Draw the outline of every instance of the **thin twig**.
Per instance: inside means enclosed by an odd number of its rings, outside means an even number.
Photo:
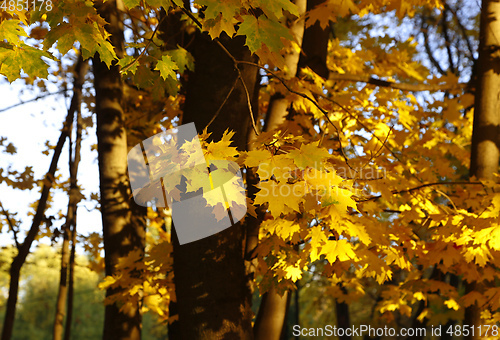
[[[462,181],[460,182],[436,182],[423,184],[409,189],[402,190],[396,191],[398,190],[394,190],[391,192],[394,196],[395,195],[406,193],[410,193],[414,191],[419,190],[423,188],[431,186],[444,185],[483,185],[483,183],[479,182],[468,182]],[[365,202],[373,200],[377,200],[381,198],[383,196],[381,195],[377,195],[379,196],[375,196],[363,199],[358,199],[357,202]]]
[[[428,84],[422,83],[418,84],[400,83],[393,81],[389,81],[377,78],[369,75],[343,74],[331,72],[328,78],[330,80],[334,80],[354,82],[360,82],[376,86],[397,89],[403,91],[413,92],[430,91],[430,92],[452,90],[466,88],[470,85],[467,83],[456,83],[448,84],[450,83],[438,84]]]
[[[49,96],[65,93],[66,91],[67,90],[62,90],[56,92],[44,94],[45,95],[40,95],[32,99],[25,101],[20,102],[16,104],[14,104],[5,108],[0,109],[0,113],[3,112],[4,112],[22,105],[42,99]]]
[[[13,234],[14,242],[15,240],[16,248],[19,249],[20,247],[20,245],[18,241],[17,234],[17,230],[16,230],[12,221],[8,213],[4,208],[1,202],[0,201],[0,206],[4,215],[5,215],[6,219]]]
[[[469,39],[469,36],[466,29],[462,23],[457,13],[457,11],[450,6],[445,2],[444,6],[452,13],[466,43],[470,56],[471,60],[474,60],[474,50],[471,43]]]
[[[372,155],[368,161],[360,168],[363,169],[374,159],[379,157],[380,155],[393,129],[394,125],[392,125],[388,133],[379,150],[374,154],[372,154]]]
[[[423,35],[424,39],[424,46],[427,54],[433,66],[437,69],[440,74],[445,76],[447,74],[446,73],[442,68],[438,61],[434,58],[433,52],[431,49],[429,41],[428,28],[428,24],[427,26],[425,22],[426,20],[426,16],[422,15],[421,31]]]
[[[140,58],[144,55],[149,47],[153,41],[154,37],[155,36],[158,29],[163,21],[167,16],[164,16],[155,28],[151,37],[152,38],[146,39],[149,41],[148,42],[138,57],[133,60],[130,64],[121,69],[120,73],[124,74],[125,73],[134,65],[138,62]]]
[[[252,124],[254,131],[257,136],[259,136],[258,130],[257,129],[253,112],[251,104],[251,101],[249,92],[239,69],[238,68],[239,78],[240,79],[245,91],[247,99],[247,104],[250,114]]]
[[[221,111],[223,107],[229,98],[236,86],[236,84],[240,78],[238,74],[230,90],[221,104],[214,115],[210,121],[205,127],[205,129],[207,129],[217,117]]]

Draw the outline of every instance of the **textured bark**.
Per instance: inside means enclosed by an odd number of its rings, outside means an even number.
[[[68,290],[68,270],[70,262],[70,239],[72,239],[71,233],[76,223],[76,210],[78,199],[77,174],[80,157],[81,139],[81,124],[77,124],[77,130],[74,151],[73,155],[73,148],[70,144],[69,161],[70,182],[69,199],[66,220],[63,230],[63,242],[61,250],[61,261],[60,280],[56,305],[56,312],[53,330],[53,340],[61,340],[63,336],[63,327],[64,317],[66,313],[66,305]],[[76,102],[77,120],[81,120],[80,115],[80,110],[82,98],[82,86],[87,69],[87,63],[83,61],[81,55],[77,62],[75,69],[74,91],[73,98]]]
[[[299,61],[299,68],[309,67],[317,74],[324,78],[328,78],[329,72],[326,62],[328,49],[328,42],[330,31],[328,28],[322,30],[320,23],[316,22],[315,24],[307,28],[304,33],[302,46],[303,52]],[[325,0],[307,0],[307,12],[326,1]]]
[[[496,0],[483,0],[482,4],[478,69],[478,80],[475,104],[473,129],[470,174],[480,179],[495,180],[494,174],[498,173],[500,156],[500,141],[499,137],[500,125],[500,43],[499,39],[500,35],[500,2]],[[480,312],[481,306],[474,305],[467,308],[465,313],[464,325],[481,325]],[[484,290],[484,283],[480,282],[466,283],[466,292]],[[479,335],[475,334],[466,339],[479,339]]]
[[[280,340],[286,315],[288,297],[290,293],[287,289],[281,297],[273,286],[270,290],[263,295],[261,304],[259,308],[259,312],[256,319],[254,327],[255,337],[256,340]]]
[[[102,217],[106,275],[113,275],[117,264],[120,258],[126,257],[129,252],[136,250],[144,251],[145,232],[144,226],[132,219],[132,205],[127,170],[127,140],[124,125],[122,101],[123,93],[123,86],[118,66],[112,66],[108,68],[97,56],[93,60],[96,101],[98,153],[100,184],[100,200]],[[122,310],[118,304],[106,305],[103,339],[109,340],[118,339],[141,339],[141,316],[138,303]],[[123,54],[123,27],[116,1],[110,0],[102,4],[97,5],[98,13],[109,23],[105,28],[111,34],[110,38],[116,53],[120,58]],[[107,296],[120,292],[123,288],[107,289]]]
[[[500,2],[491,0],[484,0],[482,6],[479,53],[478,68],[478,84],[474,114],[471,161],[471,176],[475,176],[482,179],[494,179],[494,173],[498,173],[499,167],[500,151],[499,147],[500,111],[500,43],[498,40],[500,35]]]
[[[198,241],[180,246],[174,239],[174,273],[179,319],[177,327],[179,339],[253,339],[251,323],[252,316],[250,291],[246,281],[243,253],[243,245],[244,231],[239,222],[235,225],[217,234]],[[232,60],[224,53],[222,49],[205,34],[197,33],[190,48],[196,62],[196,71],[190,74],[186,89],[186,99],[182,123],[194,122],[199,132],[203,129],[211,119],[232,87],[237,76]],[[236,146],[241,150],[246,149],[247,133],[250,119],[246,96],[242,83],[238,81],[235,88],[218,116],[209,127],[213,139],[218,140],[227,128],[236,132],[235,136]],[[230,39],[226,38],[219,39],[237,60],[254,61],[241,38]],[[258,69],[251,66],[240,67],[244,82],[252,97]]]
[[[71,340],[71,329],[73,317],[74,287],[75,258],[76,254],[76,235],[77,230],[76,221],[76,203],[74,209],[75,213],[74,218],[74,223],[72,223],[70,231],[71,239],[71,247],[69,260],[69,264],[67,302],[67,313],[65,325],[64,340]],[[83,129],[81,112],[81,106],[79,108],[76,121],[77,125],[76,134],[77,141],[75,149],[75,155],[72,168],[73,172],[71,176],[73,180],[70,187],[75,190],[77,187],[76,174],[80,160],[81,150],[82,129]]]
[[[44,215],[50,190],[52,186],[57,168],[57,164],[65,142],[71,130],[71,126],[76,108],[76,101],[73,98],[60,136],[56,145],[52,159],[41,192],[40,198],[32,224],[24,241],[18,248],[18,253],[11,264],[10,273],[9,292],[3,326],[2,333],[2,340],[10,340],[12,336],[19,288],[20,271],[25,262],[30,250],[30,248],[38,233],[41,224],[45,216]]]
[[[275,129],[284,122],[288,112],[289,102],[282,94],[277,93],[270,100],[268,111],[266,115],[265,128],[266,131],[271,131]],[[284,58],[286,67],[286,72],[283,78],[286,80],[291,79],[297,75],[300,53],[294,49],[285,54]],[[304,35],[305,25],[303,19],[293,21],[290,30],[301,48]],[[307,4],[307,0],[295,0],[294,2],[298,8],[300,15],[303,16],[306,10]]]

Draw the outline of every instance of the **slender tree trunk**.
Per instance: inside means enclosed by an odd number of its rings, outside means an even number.
[[[128,253],[134,250],[144,251],[144,241],[145,233],[144,226],[136,223],[132,219],[129,182],[127,174],[127,141],[122,108],[123,86],[118,66],[114,65],[109,68],[96,56],[93,60],[96,97],[98,152],[100,183],[100,200],[102,217],[106,275],[113,275],[117,264],[120,258],[126,257]],[[103,339],[107,340],[120,339],[141,339],[141,315],[138,303],[121,310],[119,304],[106,305]],[[119,58],[123,56],[123,26],[116,0],[109,0],[102,4],[97,5],[98,13],[109,23],[105,28],[111,35],[110,39]],[[121,288],[107,289],[107,296],[120,292]]]
[[[66,308],[66,301],[68,286],[68,268],[70,260],[70,249],[69,247],[71,235],[71,231],[76,223],[76,208],[79,198],[79,194],[77,186],[77,174],[80,156],[79,156],[81,141],[81,125],[76,129],[80,128],[80,131],[76,133],[76,138],[74,152],[71,143],[69,149],[69,162],[70,182],[69,199],[66,220],[63,231],[63,242],[61,252],[61,266],[60,281],[57,300],[56,301],[56,312],[53,330],[53,340],[61,340],[63,335],[63,325]],[[74,96],[76,102],[77,120],[79,120],[82,95],[82,86],[87,68],[87,63],[83,61],[82,57],[80,56],[75,67]]]
[[[271,288],[268,292],[264,293],[254,327],[255,339],[280,339],[282,334],[289,302],[290,291],[286,291],[280,296],[275,289]],[[278,93],[271,98],[268,110],[266,114],[264,129],[266,131],[271,131],[276,129],[285,122],[290,103],[282,94]],[[301,46],[304,34],[305,25],[303,16],[306,10],[307,4],[307,0],[295,0],[294,2],[298,8],[301,18],[290,18],[292,23],[290,29],[296,41]],[[300,53],[295,49],[285,54],[284,58],[287,71],[283,78],[287,80],[296,76],[300,57]],[[247,248],[253,249],[257,246],[258,240],[258,230],[262,219],[252,222],[248,233]]]
[[[64,340],[71,340],[71,332],[73,311],[74,293],[74,279],[75,265],[76,243],[76,224],[74,224],[71,233],[72,240],[71,247],[69,267],[68,287],[67,306],[67,314],[65,326],[64,336]]]
[[[495,180],[494,174],[499,172],[500,148],[499,132],[500,128],[500,11],[500,2],[493,0],[482,0],[478,70],[478,84],[475,103],[470,170],[470,175],[482,179]],[[481,324],[480,313],[481,306],[473,305],[466,309],[465,314],[464,324],[477,326]],[[484,283],[473,282],[466,284],[466,292],[477,291],[484,291]],[[466,337],[468,339],[480,339],[478,332],[473,336]]]
[[[174,239],[174,273],[179,319],[177,328],[179,339],[253,339],[252,326],[251,297],[245,274],[243,251],[244,231],[239,222],[237,224],[215,235],[181,246]],[[189,49],[196,61],[196,71],[190,74],[186,89],[186,98],[183,116],[183,123],[194,122],[200,132],[212,118],[231,89],[238,74],[232,61],[217,44],[205,34],[197,32]],[[250,119],[246,93],[241,81],[237,81],[233,92],[210,127],[213,139],[220,139],[226,128],[235,131],[236,146],[241,150],[246,148],[248,126]],[[255,61],[246,47],[241,37],[230,39],[226,37],[219,39],[237,60]],[[257,68],[245,65],[239,67],[251,99],[257,75]]]
[[[77,232],[76,217],[76,205],[75,208],[74,222],[71,227],[70,233],[71,237],[71,249],[69,261],[69,276],[68,281],[67,304],[67,314],[65,326],[64,340],[70,340],[71,336],[72,317],[73,313],[74,289],[74,282],[75,264]],[[74,167],[75,175],[75,181],[71,185],[72,188],[77,189],[76,174],[80,160],[81,150],[82,128],[83,130],[81,112],[81,107],[80,105],[77,115],[77,126],[76,135],[77,141],[75,149]]]
[[[350,316],[349,311],[348,304],[344,302],[340,302],[336,299],[336,309],[337,327],[340,328],[344,329],[344,330],[351,327]],[[352,337],[345,334],[343,336],[339,336],[339,339],[344,340],[350,340],[351,338]],[[344,294],[347,294],[347,291],[345,287],[341,284],[339,284],[341,289]]]
[[[12,336],[19,288],[20,271],[28,255],[32,244],[38,234],[40,225],[44,218],[44,215],[50,190],[53,184],[57,168],[57,164],[65,142],[71,131],[71,125],[74,117],[74,113],[77,107],[77,102],[74,95],[60,136],[56,145],[52,159],[42,187],[41,195],[32,224],[24,241],[18,249],[18,253],[11,264],[10,272],[9,293],[2,332],[2,340],[10,340]]]

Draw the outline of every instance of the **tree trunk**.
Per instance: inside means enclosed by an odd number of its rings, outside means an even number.
[[[337,298],[336,301],[336,310],[337,326],[338,328],[347,329],[351,327],[350,317],[348,305],[346,302],[339,302]],[[339,336],[339,339],[344,340],[350,340],[351,338],[352,337],[345,334],[343,336]],[[346,296],[348,292],[345,287],[341,284],[339,284],[342,291]]]
[[[63,242],[61,252],[61,266],[60,281],[56,305],[56,312],[54,324],[53,335],[53,340],[61,340],[63,336],[63,327],[64,317],[66,313],[66,300],[68,288],[68,268],[70,261],[70,249],[69,247],[71,235],[71,231],[76,224],[76,210],[78,199],[77,174],[80,157],[81,133],[81,124],[77,124],[77,134],[75,143],[74,154],[72,145],[70,145],[69,152],[70,189],[68,194],[69,198],[66,220],[63,232]],[[73,98],[76,102],[77,120],[80,120],[80,110],[82,95],[82,86],[87,68],[87,64],[80,55],[75,68],[75,78]]]
[[[75,266],[76,244],[76,224],[74,224],[71,233],[72,240],[71,241],[71,248],[69,264],[68,290],[67,297],[67,315],[66,319],[64,336],[64,340],[71,340],[71,334],[73,310],[74,294],[74,278]]]
[[[263,295],[262,300],[254,326],[255,338],[257,340],[280,340],[285,322],[286,313],[288,304],[287,303],[288,297],[290,293],[287,289],[282,296],[279,295],[274,286],[270,288],[270,290]]]
[[[500,126],[500,44],[499,40],[500,34],[500,2],[492,0],[482,0],[478,70],[478,84],[475,103],[470,170],[470,175],[480,179],[495,180],[494,174],[499,171],[500,148],[499,132]],[[473,305],[466,309],[465,314],[464,324],[477,326],[481,324],[480,313],[481,306]],[[466,292],[484,290],[484,284],[476,282],[466,283]],[[466,339],[479,339],[479,333]]]
[[[174,239],[174,278],[179,318],[178,325],[179,339],[253,339],[252,326],[251,297],[245,274],[243,251],[244,231],[239,223],[215,235],[181,246]],[[212,118],[232,87],[238,74],[232,61],[217,44],[205,34],[197,32],[191,45],[190,51],[195,58],[196,70],[189,77],[186,88],[186,98],[183,116],[183,124],[193,121],[200,132]],[[246,149],[247,133],[250,119],[246,93],[240,80],[217,117],[210,126],[210,131],[214,140],[220,139],[226,128],[235,131],[235,144],[241,150]],[[219,39],[237,60],[255,61],[246,47],[242,38],[229,39],[228,37]],[[251,99],[257,75],[257,68],[246,65],[239,67]]]
[[[117,264],[120,258],[126,257],[128,253],[138,249],[143,252],[145,235],[144,226],[133,222],[131,215],[131,195],[127,173],[127,140],[124,126],[122,102],[123,92],[123,86],[118,66],[114,65],[109,68],[97,56],[93,59],[96,100],[98,152],[100,183],[100,200],[102,217],[106,275],[113,275]],[[141,339],[141,316],[138,303],[121,310],[119,304],[106,305],[103,339],[107,340],[118,339]],[[123,57],[123,27],[116,1],[110,0],[102,4],[97,5],[98,13],[109,23],[105,29],[111,34],[110,38],[118,57]],[[117,293],[121,288],[107,289],[107,296]]]
[[[74,293],[74,277],[75,267],[77,226],[76,223],[76,205],[75,210],[74,222],[71,227],[70,233],[71,237],[71,248],[69,262],[68,293],[67,291],[67,308],[66,306],[67,313],[64,336],[64,340],[70,340],[71,336],[71,331],[73,311]],[[78,141],[76,145],[74,162],[75,182],[71,184],[73,188],[77,189],[76,173],[80,159],[81,152],[82,126],[81,107],[80,105],[77,115],[77,130],[76,137]]]

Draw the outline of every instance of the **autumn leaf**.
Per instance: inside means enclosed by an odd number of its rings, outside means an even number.
[[[181,74],[185,72],[187,70],[194,71],[194,59],[192,55],[185,49],[179,46],[178,47],[177,49],[167,51],[167,55],[169,55],[174,63],[177,65],[178,69]]]
[[[321,254],[325,254],[326,259],[332,264],[338,259],[340,261],[347,261],[351,259],[355,259],[356,255],[353,249],[351,244],[345,239],[339,240],[328,240],[321,250]]]
[[[162,78],[165,79],[169,78],[176,79],[176,74],[175,70],[179,69],[178,68],[177,64],[172,60],[171,56],[167,55],[163,55],[161,59],[162,60],[158,60],[155,70],[159,70]]]
[[[288,155],[289,158],[293,160],[297,167],[301,169],[305,169],[309,167],[317,169],[320,169],[324,167],[324,162],[327,158],[331,156],[329,152],[322,148],[318,147],[319,142],[315,142],[308,144],[302,144],[299,150],[291,150]]]
[[[23,43],[19,37],[22,36],[26,37],[28,36],[24,29],[18,25],[22,22],[19,20],[4,20],[0,22],[0,37],[7,40],[7,43],[13,44],[19,47]]]
[[[252,53],[255,53],[264,61],[271,59],[279,62],[279,65],[283,65],[283,60],[279,52],[284,46],[282,39],[292,41],[293,38],[288,29],[278,22],[270,20],[263,16],[257,18],[252,15],[243,15],[242,18],[243,22],[240,25],[237,34],[245,36],[247,45]]]
[[[268,208],[273,216],[278,217],[284,212],[290,209],[294,209],[295,211],[299,211],[299,203],[303,201],[303,187],[299,184],[293,185],[278,183],[272,180],[259,183],[259,189],[261,189],[257,194],[255,200],[255,204],[262,204],[267,203],[269,204]]]

